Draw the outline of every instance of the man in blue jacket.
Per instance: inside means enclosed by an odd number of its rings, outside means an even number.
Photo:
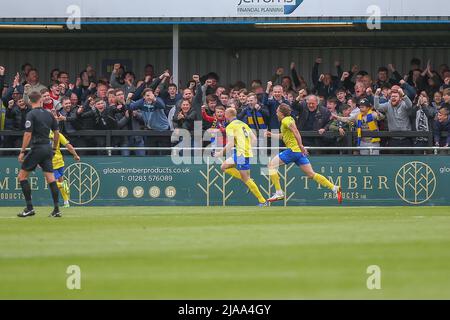
[[[141,110],[144,122],[147,128],[150,129],[160,131],[169,130],[169,123],[164,111],[165,107],[164,103],[161,99],[156,97],[153,92],[152,88],[146,88],[143,93],[144,98],[141,99],[135,102],[131,103],[130,108],[132,111],[137,110]]]
[[[132,111],[136,110],[140,110],[142,114],[142,119],[147,129],[159,131],[164,131],[169,130],[169,122],[167,117],[165,113],[165,105],[162,99],[155,96],[152,88],[148,88],[143,91],[143,98],[137,101],[130,104],[129,109]],[[146,146],[157,147],[165,147],[170,146],[170,138],[167,142],[166,139],[161,139],[161,137],[156,136],[154,137],[148,137],[146,140]],[[161,155],[165,153],[158,152],[160,153],[149,153],[152,154],[157,154]]]
[[[450,144],[450,122],[449,111],[446,107],[442,107],[439,111],[437,115],[437,118],[434,122],[434,140],[435,146],[439,147],[448,147]],[[447,137],[445,137],[445,136],[441,134],[445,132],[447,132]]]
[[[263,98],[263,105],[267,107],[269,111],[269,130],[280,130],[280,122],[277,117],[276,112],[277,108],[282,104],[286,104],[290,106],[290,104],[287,100],[283,95],[283,90],[282,86],[278,85],[273,87],[272,96],[270,99],[269,95],[273,85],[271,81],[269,81],[267,87],[266,92]]]

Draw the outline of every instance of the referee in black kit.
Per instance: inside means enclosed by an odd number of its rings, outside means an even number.
[[[17,217],[28,217],[36,215],[32,204],[31,189],[28,179],[30,172],[34,171],[38,165],[42,168],[45,177],[51,191],[54,205],[54,210],[49,217],[61,217],[58,204],[59,193],[53,170],[52,160],[54,152],[59,141],[59,130],[57,121],[51,113],[42,108],[41,94],[37,92],[33,92],[28,96],[33,109],[26,115],[25,130],[21,151],[18,160],[22,165],[18,177],[26,202],[27,207]],[[54,131],[53,148],[49,137],[50,131]],[[31,150],[25,157],[26,149],[31,141]]]

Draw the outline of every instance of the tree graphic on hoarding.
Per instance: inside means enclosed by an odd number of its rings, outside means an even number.
[[[210,164],[209,159],[208,157],[206,165],[206,169],[204,172],[201,170],[199,171],[200,173],[206,181],[205,180],[206,185],[204,186],[203,186],[199,183],[197,183],[197,186],[205,193],[206,197],[206,204],[209,208],[210,204],[210,198],[211,190],[210,192],[211,187],[219,177],[220,176],[216,176],[212,179],[211,174],[214,169],[214,166]]]

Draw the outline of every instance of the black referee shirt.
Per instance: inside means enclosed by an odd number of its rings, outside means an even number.
[[[25,131],[32,133],[31,147],[34,147],[38,145],[48,145],[50,142],[49,135],[51,131],[59,130],[58,124],[56,120],[52,114],[42,108],[35,108],[27,114],[25,125]]]

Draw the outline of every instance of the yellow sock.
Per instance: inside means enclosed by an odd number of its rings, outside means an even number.
[[[276,191],[280,191],[282,190],[280,182],[280,178],[278,174],[277,170],[269,170],[270,180],[271,178],[272,183],[274,186]]]
[[[237,179],[242,180],[242,178],[240,172],[235,168],[229,168],[225,170],[225,173],[228,174]]]
[[[245,183],[254,196],[257,198],[260,203],[265,203],[266,201],[264,197],[262,195],[258,187],[255,182],[251,179],[250,179]]]
[[[65,202],[69,201],[69,197],[67,193],[65,191],[61,182],[57,182],[57,185],[62,197],[64,201]]]
[[[314,182],[315,181],[322,186],[327,188],[331,190],[335,189],[334,188],[334,184],[329,181],[328,179],[321,175],[316,173],[313,178]]]

